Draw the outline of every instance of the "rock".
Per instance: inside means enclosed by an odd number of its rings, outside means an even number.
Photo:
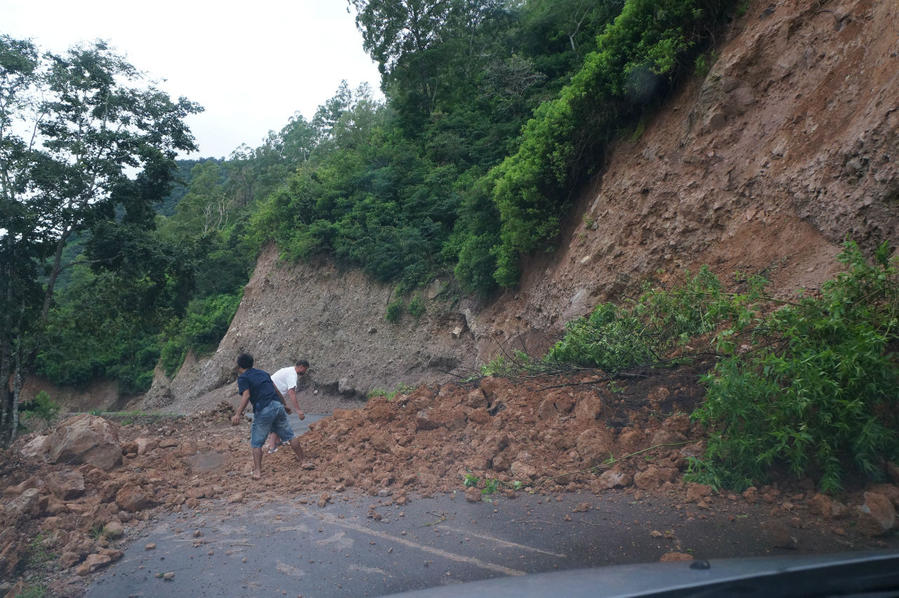
[[[676,468],[661,468],[651,464],[647,469],[634,475],[634,484],[639,488],[643,490],[654,490],[661,486],[664,482],[674,480],[678,472]]]
[[[512,475],[521,480],[532,480],[537,477],[538,471],[535,466],[519,461],[514,461],[509,468]]]
[[[580,399],[575,406],[573,413],[577,421],[592,422],[599,419],[603,411],[603,407],[601,399],[595,396],[588,396]]]
[[[100,554],[97,553],[89,555],[82,564],[78,566],[75,572],[80,576],[85,576],[113,562],[113,558],[107,554]]]
[[[37,488],[29,488],[24,491],[17,497],[13,499],[4,506],[4,512],[9,520],[19,522],[17,521],[35,517],[41,514],[41,504],[40,493]]]
[[[677,562],[690,561],[695,560],[693,556],[687,553],[677,552],[669,552],[664,554],[660,557],[659,562]]]
[[[41,477],[35,476],[31,476],[15,486],[9,486],[3,490],[3,496],[13,497],[21,495],[26,490],[32,488],[41,489],[45,487],[45,482]]]
[[[470,487],[465,490],[465,497],[467,501],[472,503],[481,502],[482,498],[481,492],[478,488],[474,487]]]
[[[331,502],[332,498],[329,493],[326,492],[321,494],[317,502],[317,503],[320,508],[324,508],[327,504]]]
[[[113,539],[121,538],[124,534],[124,527],[121,521],[113,519],[104,526],[101,533],[108,538]]]
[[[464,400],[462,405],[475,409],[484,409],[485,413],[488,406],[488,400],[484,393],[479,387],[469,392]]]
[[[155,438],[139,437],[134,442],[137,447],[137,454],[142,456],[150,452],[158,447],[159,443]]]
[[[876,484],[868,488],[868,491],[884,495],[886,497],[891,501],[894,507],[899,507],[899,486],[891,484]]]
[[[865,502],[859,508],[858,528],[864,533],[871,536],[881,535],[891,530],[896,524],[896,512],[891,501],[885,495],[874,492],[864,492]]]
[[[81,561],[81,557],[78,553],[72,552],[65,552],[59,557],[58,562],[62,569],[68,569],[76,564]]]
[[[166,581],[171,581],[173,580],[175,576],[175,572],[167,572],[162,575],[162,579]]]
[[[598,465],[609,459],[612,454],[613,440],[612,433],[604,427],[590,428],[578,435],[576,443],[576,450],[580,457],[590,466]]]
[[[46,459],[50,449],[49,435],[38,435],[26,444],[20,449],[20,453],[23,457],[30,458],[39,458]]]
[[[47,488],[57,497],[62,500],[72,500],[84,494],[85,490],[85,483],[83,475],[78,470],[64,471],[52,472],[46,476],[46,480]]]
[[[162,438],[158,443],[158,448],[173,448],[179,446],[180,443],[179,440],[173,437]]]
[[[102,418],[88,414],[83,414],[66,419],[60,423],[50,435],[48,441],[50,448],[48,452],[48,460],[53,463],[87,463],[108,472],[122,462],[122,453],[116,426]]]
[[[128,484],[123,487],[116,493],[115,502],[122,510],[132,512],[140,511],[155,506],[155,502],[153,498],[139,486]]]
[[[157,547],[156,543],[150,542],[152,543],[147,543],[145,546],[145,551],[153,550]]]
[[[617,470],[608,470],[599,476],[598,482],[601,489],[621,488],[630,486],[633,482],[633,477],[631,474]]]
[[[688,483],[686,499],[689,502],[699,502],[712,494],[712,487],[703,484],[693,483]]]
[[[758,490],[755,486],[751,486],[743,491],[742,495],[745,500],[751,504],[757,502],[759,494]]]

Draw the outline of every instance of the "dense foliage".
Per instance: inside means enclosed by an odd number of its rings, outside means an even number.
[[[123,238],[123,230],[141,231],[153,226],[152,204],[168,193],[177,152],[196,149],[183,119],[201,108],[183,98],[176,100],[143,81],[139,71],[101,42],[73,48],[63,54],[41,53],[32,42],[0,35],[0,381],[0,397],[2,442],[14,439],[18,425],[18,400],[24,373],[32,368],[36,354],[50,346],[45,334],[49,331],[50,314],[68,245],[77,238],[95,243],[96,270],[117,271],[122,261],[118,250],[109,251],[111,237]]]
[[[774,469],[783,468],[798,476],[812,475],[826,491],[837,490],[848,473],[876,478],[882,471],[882,459],[899,457],[899,358],[899,281],[895,264],[888,261],[890,247],[882,245],[873,264],[868,264],[855,244],[848,243],[840,258],[848,270],[825,284],[820,294],[785,304],[765,294],[762,279],[745,280],[746,293],[724,293],[718,280],[705,270],[674,289],[650,289],[629,307],[601,303],[589,317],[570,323],[566,336],[548,353],[543,364],[599,367],[612,373],[637,366],[662,365],[674,358],[714,357],[714,366],[703,380],[708,389],[706,400],[693,416],[708,426],[711,434],[705,459],[693,462],[695,480],[738,489],[765,481]]]

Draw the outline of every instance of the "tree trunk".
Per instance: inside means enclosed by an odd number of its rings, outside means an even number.
[[[40,321],[41,329],[46,323],[53,296],[56,281],[62,269],[62,254],[72,230],[68,225],[58,240],[54,256],[52,269],[46,287]]]

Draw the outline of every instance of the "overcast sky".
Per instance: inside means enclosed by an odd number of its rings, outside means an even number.
[[[362,48],[362,40],[344,0],[254,0],[250,1],[162,0],[131,2],[124,0],[0,0],[0,32],[16,38],[31,38],[40,48],[61,52],[77,43],[105,39],[134,65],[160,84],[173,98],[183,96],[202,105],[206,111],[187,120],[200,148],[199,156],[227,157],[241,143],[258,146],[270,130],[279,130],[297,111],[310,119],[317,107],[334,94],[343,78],[354,88],[367,81],[380,98],[378,69]]]

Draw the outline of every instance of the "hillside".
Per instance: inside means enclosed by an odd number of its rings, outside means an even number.
[[[881,240],[899,238],[899,168],[893,158],[899,150],[899,74],[895,32],[897,6],[868,0],[845,0],[826,4],[795,1],[766,5],[757,1],[729,27],[706,78],[691,80],[633,138],[620,140],[593,181],[584,189],[554,253],[534,256],[525,264],[520,286],[488,303],[466,297],[439,280],[425,293],[427,313],[419,320],[407,314],[396,324],[383,319],[393,290],[354,271],[341,271],[330,262],[279,264],[274,247],[264,251],[229,330],[213,357],[187,363],[172,383],[159,374],[142,406],[189,411],[211,407],[226,394],[212,391],[233,380],[232,361],[239,350],[253,351],[262,367],[274,368],[300,355],[313,363],[312,379],[317,386],[347,395],[472,375],[477,365],[508,349],[542,352],[559,337],[566,321],[587,314],[598,301],[625,298],[649,278],[665,283],[705,263],[724,278],[737,270],[768,275],[774,292],[786,296],[801,288],[814,289],[835,273],[840,241],[849,236],[869,250]]]

